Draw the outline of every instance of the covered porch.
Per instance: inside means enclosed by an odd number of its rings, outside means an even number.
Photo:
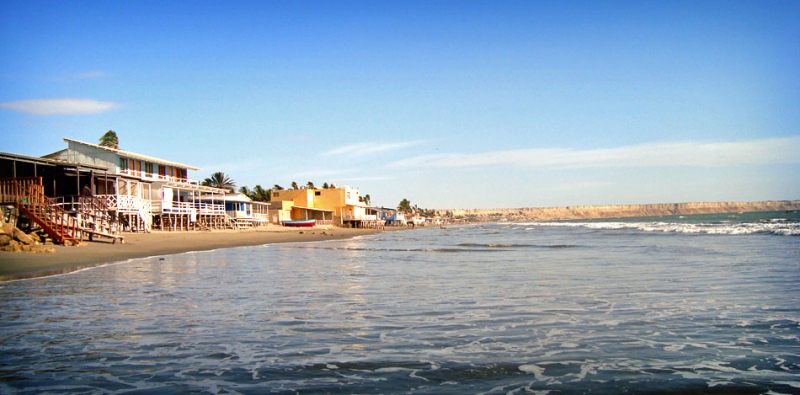
[[[315,219],[317,225],[333,225],[334,221],[333,214],[334,214],[333,210],[298,206],[292,206],[291,211],[291,220],[308,220]]]

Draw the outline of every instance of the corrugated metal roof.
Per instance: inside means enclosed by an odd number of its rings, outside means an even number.
[[[107,167],[98,165],[79,163],[50,158],[40,157],[33,157],[24,155],[2,152],[0,152],[0,157],[22,162],[35,163],[35,164],[50,165],[72,166],[77,167],[94,170],[105,171],[110,170]]]
[[[128,158],[137,159],[154,163],[176,167],[186,168],[190,170],[197,171],[201,169],[193,166],[158,158],[123,150],[98,145],[67,138],[63,138],[64,141],[85,145],[91,147],[109,151]]]

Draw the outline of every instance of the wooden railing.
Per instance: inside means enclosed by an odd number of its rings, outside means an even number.
[[[23,178],[5,179],[0,180],[0,199],[4,203],[14,205],[20,212],[24,214],[48,233],[55,243],[64,244],[68,242],[78,245],[79,231],[77,221],[55,201],[45,196],[41,177],[27,177]]]
[[[0,179],[0,203],[10,203],[8,204],[19,202],[27,190],[30,185],[35,185],[42,186],[42,177],[18,177],[20,178]]]
[[[134,196],[122,195],[98,195],[97,197],[105,200],[110,209],[120,213],[133,213],[137,214],[143,223],[145,231],[150,231],[152,227],[152,203],[151,201]]]

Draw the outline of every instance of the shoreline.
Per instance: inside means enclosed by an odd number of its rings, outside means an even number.
[[[124,233],[125,244],[112,244],[110,240],[85,241],[79,246],[46,245],[55,248],[55,253],[30,253],[0,252],[0,282],[69,273],[75,271],[107,264],[125,261],[132,259],[235,247],[254,246],[279,243],[310,242],[347,239],[363,235],[377,234],[386,231],[400,230],[405,228],[370,229],[325,227],[303,229],[269,226],[248,230],[183,231],[173,232],[156,231],[149,233]]]

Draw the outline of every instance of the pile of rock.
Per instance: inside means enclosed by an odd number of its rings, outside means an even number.
[[[0,211],[0,251],[17,252],[51,253],[55,252],[55,248],[42,246],[44,240],[36,233],[27,234],[10,223],[6,223],[3,219],[2,211]]]

